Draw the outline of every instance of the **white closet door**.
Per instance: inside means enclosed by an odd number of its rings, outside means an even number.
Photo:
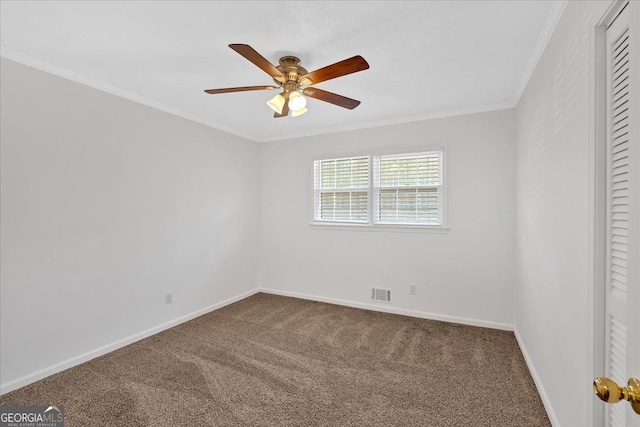
[[[606,301],[606,375],[624,387],[630,377],[640,378],[640,250],[640,148],[638,142],[638,117],[640,113],[638,98],[638,55],[639,44],[636,19],[639,5],[630,2],[606,31],[607,79],[607,222]],[[640,426],[640,415],[635,414],[627,402],[606,405],[606,426],[613,427]]]

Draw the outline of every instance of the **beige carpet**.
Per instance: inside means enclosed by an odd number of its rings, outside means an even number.
[[[62,404],[66,410],[66,426],[477,426],[546,426],[550,425],[513,333],[387,314],[265,294],[258,294],[244,300],[101,357],[0,397],[1,405]]]

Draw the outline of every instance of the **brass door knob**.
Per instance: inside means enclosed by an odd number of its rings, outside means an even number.
[[[640,380],[633,378],[629,378],[627,387],[621,387],[614,381],[605,377],[597,377],[593,384],[595,394],[602,400],[608,403],[616,403],[622,400],[629,401],[633,410],[640,415]]]

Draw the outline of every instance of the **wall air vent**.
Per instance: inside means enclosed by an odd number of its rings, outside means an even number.
[[[371,299],[375,301],[387,302],[391,302],[391,289],[373,288],[371,290]]]

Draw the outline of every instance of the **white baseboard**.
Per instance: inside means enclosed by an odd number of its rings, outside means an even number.
[[[550,421],[553,427],[560,427],[560,424],[554,411],[549,398],[544,388],[540,378],[526,349],[526,348],[516,326],[514,326],[513,329],[516,339],[527,365],[533,379],[546,411]]]
[[[122,339],[94,350],[85,353],[9,382],[0,385],[0,395],[7,393],[49,376],[108,353],[165,330],[173,327],[248,297],[259,292],[258,288],[238,295],[170,321]]]
[[[427,319],[468,325],[509,331],[513,331],[513,325],[503,323],[453,316],[400,308],[387,305],[380,305],[369,303],[356,302],[295,292],[264,288],[260,288],[259,291],[265,293],[286,296],[315,301],[376,311]]]

